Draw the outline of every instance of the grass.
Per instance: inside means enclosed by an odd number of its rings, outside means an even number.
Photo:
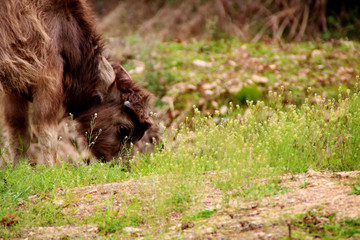
[[[223,206],[230,200],[250,200],[287,192],[280,185],[280,176],[286,173],[294,174],[304,172],[311,168],[315,170],[348,171],[360,169],[360,138],[358,134],[360,130],[360,98],[354,78],[347,80],[354,90],[343,87],[335,91],[335,98],[330,98],[333,85],[347,85],[345,80],[340,84],[327,84],[315,87],[325,73],[335,79],[341,75],[335,74],[338,68],[348,66],[351,77],[359,63],[349,52],[356,52],[348,42],[338,42],[336,46],[329,43],[300,43],[274,47],[263,43],[251,44],[220,41],[207,43],[197,42],[187,44],[173,43],[157,43],[154,49],[140,49],[139,56],[152,56],[145,61],[147,69],[134,77],[140,80],[150,79],[146,86],[160,97],[157,101],[159,108],[164,104],[161,97],[170,96],[174,101],[174,111],[186,110],[184,120],[165,134],[163,148],[159,147],[155,152],[147,155],[137,155],[130,172],[123,172],[122,167],[109,164],[96,164],[88,166],[75,166],[65,162],[53,167],[31,167],[23,163],[14,169],[7,167],[0,170],[0,219],[12,212],[19,220],[18,224],[8,227],[0,226],[0,237],[11,238],[18,237],[26,226],[57,226],[67,224],[97,224],[101,234],[108,237],[117,236],[131,237],[123,229],[128,226],[145,228],[149,238],[166,233],[174,221],[194,221],[211,217],[217,210],[204,210],[199,202],[206,193],[208,184],[221,190],[225,196]],[[136,179],[139,185],[130,194],[122,193],[113,195],[102,204],[88,216],[76,216],[76,205],[79,200],[70,193],[65,194],[65,204],[52,204],[59,199],[59,190],[67,192],[72,188]],[[238,85],[255,74],[266,78],[267,82],[247,83],[237,92],[223,92],[228,81]],[[192,64],[195,59],[211,62],[212,66],[205,69]],[[335,61],[330,54],[346,54]],[[215,95],[206,95],[205,89],[211,91]],[[326,64],[327,68],[312,67]],[[168,111],[167,106],[162,106],[162,111]],[[296,74],[303,70],[306,75]],[[230,73],[223,79],[219,76]],[[265,95],[265,89],[272,91]],[[357,187],[353,194],[359,194]],[[313,50],[325,51],[319,53]]]
[[[127,174],[121,171],[120,166],[111,167],[108,165],[97,164],[90,167],[82,166],[75,167],[67,163],[62,163],[61,165],[48,168],[40,166],[34,168],[22,163],[16,169],[8,168],[0,170],[0,178],[2,182],[0,185],[0,202],[1,200],[0,216],[4,216],[8,213],[15,213],[21,219],[20,223],[29,224],[35,226],[56,225],[65,223],[62,215],[60,207],[51,203],[56,199],[56,191],[60,189],[65,189],[90,185],[95,184],[119,181],[127,178]],[[28,196],[36,194],[41,201],[29,201]]]
[[[296,239],[307,239],[307,235],[315,238],[326,239],[345,239],[352,238],[357,239],[360,235],[360,218],[356,219],[344,219],[340,221],[335,221],[335,214],[329,217],[325,217],[318,213],[314,212],[308,212],[308,213],[297,215],[295,220],[292,221],[292,224],[295,228],[292,237]],[[284,239],[289,239],[288,237]]]
[[[360,185],[354,185],[352,188],[352,190],[350,194],[359,195],[360,195]]]
[[[214,215],[214,214],[217,210],[215,209],[213,210],[203,210],[193,214],[190,216],[185,217],[185,220],[195,220],[200,219],[209,218]]]
[[[145,45],[141,45],[138,40],[132,40],[134,44],[130,51],[135,54],[136,59],[125,62],[125,67],[130,70],[135,68],[133,61],[143,62],[146,66],[144,71],[133,74],[134,79],[144,84],[156,97],[156,103],[158,107],[169,107],[169,97],[174,105],[172,111],[179,112],[182,121],[192,113],[192,105],[196,105],[204,113],[213,113],[222,106],[224,102],[233,102],[233,104],[246,105],[246,100],[267,100],[269,90],[279,92],[283,87],[285,92],[292,91],[292,95],[286,97],[285,101],[294,104],[301,105],[306,97],[312,98],[316,94],[330,98],[337,98],[339,86],[354,87],[354,80],[360,73],[359,43],[341,40],[330,42],[277,43],[266,43],[262,42],[254,43],[240,42],[234,39],[214,41],[196,41],[183,43],[169,42],[155,42]],[[195,60],[205,61],[208,65],[204,66],[194,64]]]
[[[170,133],[165,139],[163,150],[138,158],[130,173],[125,173],[117,166],[112,167],[107,164],[97,164],[89,166],[75,166],[65,163],[49,168],[41,166],[33,168],[23,164],[15,169],[7,168],[0,171],[0,177],[3,182],[0,186],[1,200],[0,217],[14,212],[20,219],[19,226],[31,225],[36,226],[61,225],[69,223],[80,224],[85,221],[63,213],[60,206],[52,204],[57,195],[57,190],[125,180],[131,178],[140,179],[148,175],[151,186],[140,190],[141,197],[121,197],[127,199],[125,211],[120,215],[112,209],[113,203],[109,203],[110,208],[105,213],[99,212],[92,217],[86,219],[86,223],[95,222],[103,234],[121,233],[124,226],[137,226],[145,224],[154,225],[153,233],[167,228],[166,219],[175,212],[190,219],[206,217],[214,212],[192,212],[204,192],[202,188],[206,180],[210,179],[215,187],[219,188],[232,199],[255,199],[285,191],[279,185],[278,177],[285,173],[297,174],[311,168],[317,170],[346,171],[360,169],[360,164],[358,160],[360,139],[357,135],[360,129],[358,120],[360,116],[359,93],[348,91],[346,96],[339,96],[339,100],[322,100],[313,105],[306,103],[298,108],[293,105],[281,106],[283,96],[273,93],[268,104],[261,102],[255,104],[250,101],[246,118],[239,114],[242,108],[229,106],[229,111],[225,114],[205,115],[195,108],[195,116]],[[33,194],[37,194],[41,200],[33,201],[27,198]],[[8,228],[1,227],[3,231],[10,235]]]

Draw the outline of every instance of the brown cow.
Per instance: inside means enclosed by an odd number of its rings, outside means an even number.
[[[56,125],[59,114],[71,113],[78,122],[78,133],[82,136],[86,135],[89,141],[92,153],[98,158],[106,162],[122,156],[130,143],[138,141],[152,124],[148,114],[149,94],[134,84],[130,77],[120,65],[111,66],[103,55],[103,46],[99,36],[95,31],[91,13],[85,0],[0,0],[0,80],[4,93],[5,120],[8,127],[10,143],[12,147],[14,167],[20,159],[27,157],[27,153],[31,140],[31,121],[41,150],[37,162],[52,165],[56,160]],[[32,103],[31,118],[29,114],[30,103]]]

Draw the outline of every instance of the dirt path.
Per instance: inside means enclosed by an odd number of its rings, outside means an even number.
[[[299,174],[295,176],[284,176],[281,184],[288,189],[289,193],[264,198],[258,201],[229,201],[227,206],[220,206],[223,202],[223,193],[209,185],[205,192],[202,204],[204,209],[218,209],[212,217],[205,219],[185,223],[174,220],[173,228],[161,238],[169,239],[173,238],[188,239],[278,239],[289,235],[289,229],[293,228],[290,223],[296,214],[304,214],[310,211],[317,212],[317,216],[309,216],[303,221],[310,221],[318,223],[329,221],[330,216],[336,213],[336,221],[345,218],[360,218],[360,195],[350,195],[351,188],[348,184],[355,181],[360,175],[360,171],[332,173],[326,172],[315,172],[310,170],[305,174]],[[140,189],[149,183],[143,180],[129,180],[129,181],[84,187],[71,190],[71,194],[79,200],[76,205],[78,218],[90,215],[97,209],[102,206],[106,209],[106,202],[111,196],[120,195],[114,203],[123,196],[128,195],[141,195]],[[90,239],[100,237],[97,226],[93,225],[74,226],[68,225],[59,227],[52,227],[30,228],[24,234],[24,238],[35,239],[70,239],[77,238]],[[129,233],[128,237],[141,238],[145,229],[128,227],[124,231]],[[54,203],[63,206],[66,202],[60,199]],[[68,211],[65,205],[64,212]]]

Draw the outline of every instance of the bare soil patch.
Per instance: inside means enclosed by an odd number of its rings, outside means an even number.
[[[225,203],[223,193],[209,183],[204,190],[201,209],[218,209],[211,218],[185,222],[176,217],[171,220],[173,224],[169,232],[161,237],[167,239],[175,238],[186,239],[278,239],[289,235],[289,222],[295,215],[315,211],[319,213],[318,222],[327,222],[330,215],[336,214],[335,220],[338,221],[345,218],[360,218],[360,195],[351,195],[351,184],[359,178],[360,171],[331,173],[332,172],[316,172],[311,170],[304,174],[298,174],[294,176],[283,176],[281,185],[289,190],[286,194],[271,196],[255,201],[231,200]],[[125,207],[127,196],[149,197],[150,190],[145,193],[141,190],[150,187],[156,179],[143,178],[138,180],[131,180],[100,185],[96,185],[68,190],[69,192],[59,190],[59,199],[53,203],[64,206],[63,211],[70,213],[72,208],[76,208],[75,215],[82,218],[90,215],[102,208],[107,210],[109,198],[113,198],[112,207],[121,211]],[[71,239],[80,237],[87,239],[96,238],[100,236],[96,225],[87,225],[79,226],[67,225],[58,227],[44,227],[36,228],[32,227],[23,232],[23,238],[38,239]],[[141,238],[146,235],[148,229],[144,226],[134,228],[129,226],[126,230],[129,238]],[[70,194],[77,200],[76,204],[68,205],[64,198]]]

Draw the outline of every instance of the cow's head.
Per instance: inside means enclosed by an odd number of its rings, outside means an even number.
[[[115,65],[111,66],[103,56],[99,62],[100,80],[96,92],[96,96],[98,99],[98,104],[96,104],[89,109],[78,118],[78,130],[80,134],[85,134],[87,143],[91,151],[95,156],[105,162],[115,159],[115,161],[121,157],[124,158],[128,153],[131,143],[135,143],[141,139],[145,132],[152,124],[149,114],[149,103],[150,95],[145,91],[136,85],[125,70],[119,65]]]

